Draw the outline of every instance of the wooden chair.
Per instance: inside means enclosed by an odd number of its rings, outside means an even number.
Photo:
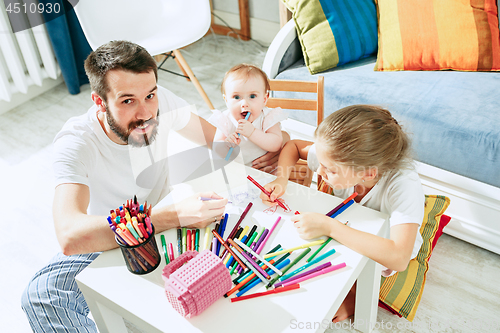
[[[322,122],[324,113],[324,77],[319,75],[317,81],[307,81],[287,80],[271,79],[270,82],[271,92],[276,91],[306,92],[308,93],[316,93],[316,99],[279,98],[272,97],[272,93],[267,102],[267,106],[271,108],[280,107],[283,109],[316,111],[317,120],[317,126]],[[308,187],[311,185],[313,173],[307,166],[307,162],[303,160],[299,160],[295,166],[290,176],[290,180]]]

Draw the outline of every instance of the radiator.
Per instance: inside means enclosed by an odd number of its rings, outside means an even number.
[[[0,99],[9,102],[13,94],[18,93],[26,94],[30,85],[36,85],[41,86],[44,79],[48,78],[57,79],[60,75],[60,70],[58,66],[44,25],[39,25],[30,29],[13,33],[5,8],[4,1],[0,1]]]

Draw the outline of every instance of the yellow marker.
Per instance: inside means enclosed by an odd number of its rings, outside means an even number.
[[[141,231],[138,225],[138,223],[136,217],[133,217],[132,220],[132,224],[134,228],[141,238],[143,238],[141,237],[147,238],[147,236],[144,236]]]
[[[271,257],[277,256],[285,253],[294,251],[299,249],[308,248],[317,245],[323,244],[326,241],[323,239],[320,240],[308,243],[295,247],[288,249],[283,250],[267,254],[263,256],[264,258],[265,259]]]
[[[126,223],[119,223],[118,226],[120,228],[123,230],[128,230],[125,224]]]
[[[240,240],[241,241],[244,236],[248,231],[249,230],[249,226],[245,226],[243,230],[238,238],[238,240]]]
[[[208,249],[209,239],[210,233],[211,235],[210,227],[207,226],[205,230],[204,246],[204,250],[207,249]]]

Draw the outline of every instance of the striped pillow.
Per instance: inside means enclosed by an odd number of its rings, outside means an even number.
[[[379,298],[386,305],[410,321],[413,320],[422,295],[428,269],[428,261],[432,253],[434,239],[438,230],[441,217],[450,203],[450,199],[444,196],[426,195],[424,217],[420,232],[423,238],[423,242],[419,252],[415,258],[411,260],[406,270],[395,274],[386,278],[382,276]]]
[[[393,0],[376,0],[379,19],[379,44],[377,60],[375,69],[379,71],[414,70],[444,70],[449,69],[465,71],[500,71],[500,49],[498,12],[496,0],[423,0],[415,1]]]
[[[377,17],[375,4],[373,0],[281,0],[292,13],[295,23],[298,37],[301,44],[305,63],[311,74],[315,74],[340,65],[369,56],[377,50]]]

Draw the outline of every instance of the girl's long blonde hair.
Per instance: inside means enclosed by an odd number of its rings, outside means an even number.
[[[388,110],[373,105],[353,105],[341,109],[328,116],[318,127],[315,132],[315,137],[325,145],[328,155],[333,161],[358,170],[370,168],[377,168],[379,178],[387,171],[394,170],[413,168],[413,161],[411,157],[411,144],[408,136]]]

